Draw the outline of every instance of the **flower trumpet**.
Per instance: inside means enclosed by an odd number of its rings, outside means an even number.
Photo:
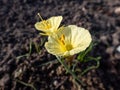
[[[66,57],[71,56],[85,50],[90,44],[92,40],[91,35],[88,30],[84,29],[85,28],[78,27],[75,25],[70,25],[68,26],[63,28],[56,32],[56,35],[52,36],[49,36],[48,38],[48,42],[45,43],[45,47],[49,53],[53,54],[53,55]]]

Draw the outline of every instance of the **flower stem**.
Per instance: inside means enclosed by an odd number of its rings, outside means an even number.
[[[65,70],[71,74],[75,80],[76,80],[84,86],[86,85],[80,80],[79,79],[75,74],[75,73],[72,72],[69,68],[60,58],[61,57],[56,56],[56,57],[60,63],[64,66]]]

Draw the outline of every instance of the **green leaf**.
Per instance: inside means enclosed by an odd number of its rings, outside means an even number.
[[[85,61],[84,60],[84,59],[88,53],[92,50],[94,45],[95,45],[92,41],[90,45],[85,51],[79,53],[78,57],[76,58],[81,62]]]

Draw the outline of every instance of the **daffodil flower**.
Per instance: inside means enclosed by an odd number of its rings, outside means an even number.
[[[41,21],[36,23],[35,26],[36,29],[41,31],[45,33],[43,33],[41,34],[47,35],[51,35],[57,31],[59,27],[62,20],[62,16],[54,16],[46,20],[43,20],[41,16],[39,15],[41,14],[38,14],[41,20]]]
[[[88,30],[84,29],[85,28],[78,27],[75,25],[68,25],[70,26],[65,27],[62,29],[58,31],[57,31],[55,36],[49,36],[48,38],[48,42],[45,43],[45,46],[48,52],[52,54],[57,56],[61,56],[66,57],[71,56],[85,50],[90,44],[92,40],[91,35]]]

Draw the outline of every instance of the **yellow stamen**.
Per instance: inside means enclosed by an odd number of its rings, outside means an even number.
[[[63,34],[60,38],[60,42],[61,41],[64,46],[65,44],[64,39],[65,41],[65,36]]]
[[[65,35],[63,35],[65,34],[61,35],[60,40],[61,45],[64,50],[68,51],[72,49],[74,47],[72,45],[67,43],[66,45],[65,40]]]
[[[51,27],[50,23],[46,20],[44,20],[40,14],[39,12],[38,15],[39,17],[43,23],[43,25],[44,25],[46,29],[50,29]]]
[[[66,51],[65,42],[64,43],[65,37],[64,35],[61,35],[60,39],[57,35],[58,40],[57,38],[57,40],[61,47],[60,47],[62,51]]]

